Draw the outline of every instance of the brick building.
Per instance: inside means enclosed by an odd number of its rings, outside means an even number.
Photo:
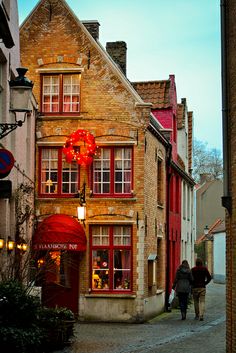
[[[231,0],[221,0],[221,25],[222,71],[222,115],[223,137],[224,182],[223,187],[223,193],[222,204],[226,209],[226,264],[226,299],[227,303],[226,308],[226,352],[231,353],[236,352],[236,328],[235,324],[236,320],[236,258],[235,254],[236,242],[236,186],[235,182],[236,168],[236,155],[235,151],[236,141],[236,113],[235,109],[236,99],[235,89],[236,79],[236,57],[235,53],[236,39],[236,25],[235,21],[236,7],[235,1]]]
[[[144,101],[152,103],[152,114],[161,126],[162,131],[167,137],[171,145],[171,150],[168,156],[166,180],[167,210],[167,294],[171,290],[176,270],[183,258],[188,260],[191,266],[194,260],[194,254],[193,250],[195,238],[194,226],[193,195],[193,191],[194,181],[191,176],[192,150],[192,113],[187,111],[186,100],[182,100],[182,104],[177,104],[176,88],[174,75],[170,75],[168,80],[141,82],[132,83],[133,85]]]
[[[33,240],[37,270],[41,275],[36,282],[42,289],[43,302],[47,305],[61,305],[69,307],[83,320],[140,322],[164,310],[166,277],[166,159],[171,144],[161,132],[161,127],[151,112],[151,104],[143,101],[126,78],[126,46],[124,42],[108,43],[106,52],[99,42],[99,23],[95,21],[80,22],[64,0],[41,0],[20,27],[21,63],[29,69],[29,75],[34,82],[34,93],[39,103],[39,110],[36,129],[36,189],[35,212],[36,230]],[[84,224],[77,221],[77,208],[81,202],[86,204],[86,217]],[[69,158],[65,159],[63,147],[69,135],[73,143]],[[91,143],[95,146],[93,137],[98,148],[95,153],[90,153]],[[78,163],[71,162],[74,157]]]

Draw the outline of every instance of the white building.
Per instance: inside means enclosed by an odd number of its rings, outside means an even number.
[[[19,36],[18,9],[16,0],[0,0],[0,107],[0,141],[1,157],[7,154],[8,158],[0,167],[0,245],[1,249],[0,256],[0,278],[11,277],[13,260],[17,251],[22,254],[21,250],[17,249],[16,245],[20,246],[23,242],[28,243],[31,238],[33,226],[34,206],[34,147],[35,125],[35,116],[36,102],[32,96],[29,108],[32,112],[25,113],[13,112],[9,110],[12,108],[13,98],[10,94],[10,87],[9,82],[19,76],[16,69],[20,67]],[[12,251],[6,251],[10,239],[14,242]],[[12,169],[6,172],[4,168],[5,163],[12,164]],[[16,120],[25,120],[22,126],[10,125],[16,123]],[[19,265],[17,270],[22,276],[23,274]]]
[[[188,111],[186,99],[182,97],[181,104],[178,104],[177,119],[177,125],[178,129],[177,138],[179,164],[181,164],[185,171],[189,175],[189,179],[182,179],[182,193],[181,197],[182,197],[181,211],[182,215],[181,220],[181,260],[187,259],[191,267],[194,265],[194,245],[196,236],[195,235],[195,218],[194,214],[195,210],[194,203],[194,187],[191,174],[192,170],[192,161],[193,129],[193,113]]]

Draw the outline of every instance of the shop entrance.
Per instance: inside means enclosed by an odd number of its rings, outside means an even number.
[[[35,252],[34,258],[37,262],[37,285],[42,287],[42,302],[44,306],[51,307],[66,307],[70,309],[76,314],[78,313],[79,281],[79,266],[80,254],[86,250],[86,237],[84,229],[77,219],[67,215],[59,214],[48,216],[43,220],[35,232],[33,239],[33,248]]]
[[[47,307],[66,307],[73,311],[76,315],[78,313],[78,309],[79,277],[79,254],[65,251],[52,251],[46,253],[38,259],[38,267],[41,266],[40,281],[39,285],[41,285],[42,289],[42,304]]]

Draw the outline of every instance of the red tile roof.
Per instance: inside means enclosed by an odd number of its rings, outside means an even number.
[[[185,117],[184,112],[185,114],[185,108],[183,104],[179,103],[177,105],[177,128],[180,129],[184,127],[185,125]]]
[[[204,234],[199,237],[198,238],[195,243],[198,244],[199,244],[207,238],[207,236],[213,235],[213,233],[217,232],[220,226],[223,225],[222,229],[223,227],[225,228],[224,224],[224,220],[220,219],[217,219],[210,227],[208,231],[208,234],[206,235]]]
[[[170,96],[171,80],[169,79],[167,80],[154,81],[140,82],[133,82],[132,84],[135,89],[137,92],[146,103],[152,103],[153,105],[152,109],[160,109],[167,108],[171,107],[171,94]]]

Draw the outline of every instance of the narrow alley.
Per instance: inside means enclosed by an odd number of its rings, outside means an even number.
[[[175,309],[170,313],[164,313],[144,324],[119,324],[87,323],[80,323],[76,325],[74,342],[73,345],[55,353],[158,353],[184,352],[187,353],[225,353],[225,285],[212,283],[207,286],[206,307],[206,313],[205,318],[202,322],[194,320],[194,309],[192,303],[189,308],[186,321],[181,321],[179,310]]]

